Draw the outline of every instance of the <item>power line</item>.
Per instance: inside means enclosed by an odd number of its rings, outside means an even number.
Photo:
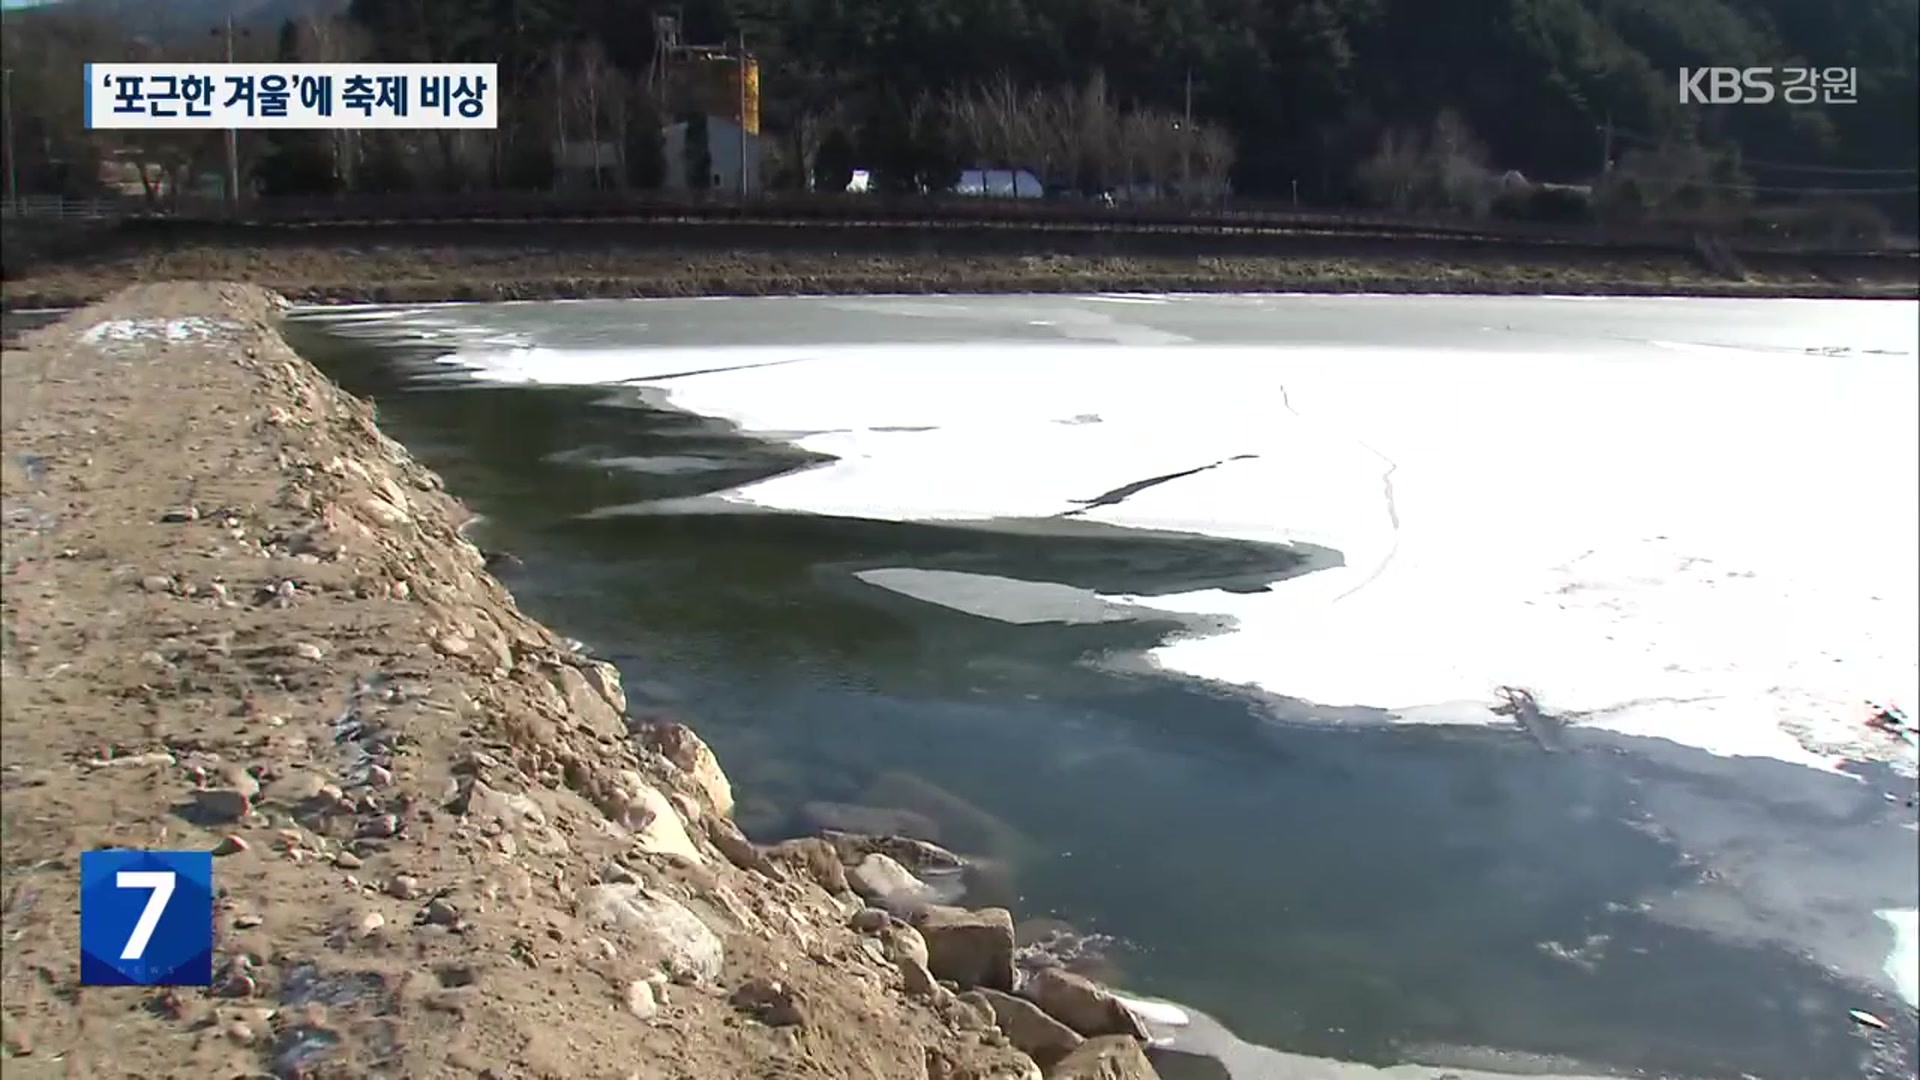
[[[1866,168],[1789,163],[1751,158],[1733,151],[1712,149],[1699,145],[1701,153],[1718,158],[1738,158],[1741,164],[1777,171],[1835,175],[1888,176],[1920,176],[1920,168]],[[1660,146],[1668,141],[1641,133],[1613,128],[1614,137],[1651,146]]]
[[[1842,188],[1795,186],[1778,186],[1686,181],[1679,186],[1762,193],[1814,195],[1887,195],[1920,193],[1920,184],[1894,187],[1852,187]]]

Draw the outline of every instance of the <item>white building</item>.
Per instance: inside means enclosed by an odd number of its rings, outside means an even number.
[[[708,189],[723,194],[741,193],[741,126],[723,117],[710,116],[706,118],[709,167]],[[687,166],[687,122],[669,125],[663,132],[664,188],[685,191],[690,188]],[[753,194],[762,191],[765,136],[750,133],[745,136],[746,164],[745,170],[746,194]]]

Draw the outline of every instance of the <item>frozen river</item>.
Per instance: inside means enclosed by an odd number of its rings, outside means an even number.
[[[1106,296],[658,301],[335,310],[302,319],[303,346],[353,389],[381,397],[384,421],[492,519],[490,539],[522,556],[512,587],[531,610],[588,640],[703,729],[757,807],[745,824],[772,835],[864,809],[926,823],[999,870],[976,897],[1095,934],[1111,976],[1133,993],[1183,1002],[1197,1022],[1163,1028],[1173,1045],[1232,1058],[1241,1077],[1295,1068],[1234,1040],[1332,1058],[1819,1080],[1911,1074],[1916,1026],[1914,740],[1867,727],[1864,701],[1920,698],[1920,479],[1915,304],[1770,301]],[[1880,1014],[1889,1033],[1854,1026],[1848,1008]],[[1515,714],[1501,688],[1524,690],[1540,708]]]

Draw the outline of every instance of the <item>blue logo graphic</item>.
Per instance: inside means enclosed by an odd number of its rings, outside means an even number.
[[[212,857],[208,851],[84,851],[80,863],[81,933],[81,984],[88,986],[211,986],[212,979],[213,912]]]

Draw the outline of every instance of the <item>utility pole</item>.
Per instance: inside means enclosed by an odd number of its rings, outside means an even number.
[[[556,151],[555,191],[563,191],[568,189],[569,167],[568,139],[565,116],[564,46],[557,40],[552,46],[552,69],[553,73]]]
[[[743,203],[749,195],[748,185],[748,59],[743,30],[737,38],[738,60],[738,117],[739,139],[738,143],[739,161],[739,193]]]
[[[4,149],[6,160],[6,193],[8,206],[16,216],[19,211],[17,164],[12,113],[11,79],[12,69],[8,68],[0,73],[0,123],[4,130]]]
[[[1183,201],[1190,201],[1192,192],[1191,179],[1191,162],[1193,135],[1192,100],[1192,69],[1190,65],[1186,69],[1181,145],[1182,153],[1182,187],[1181,196]]]
[[[240,199],[237,142],[237,130],[230,126],[225,132],[226,186],[229,212],[237,212]],[[229,8],[225,29],[225,54],[227,65],[235,62],[234,23],[232,14]]]

